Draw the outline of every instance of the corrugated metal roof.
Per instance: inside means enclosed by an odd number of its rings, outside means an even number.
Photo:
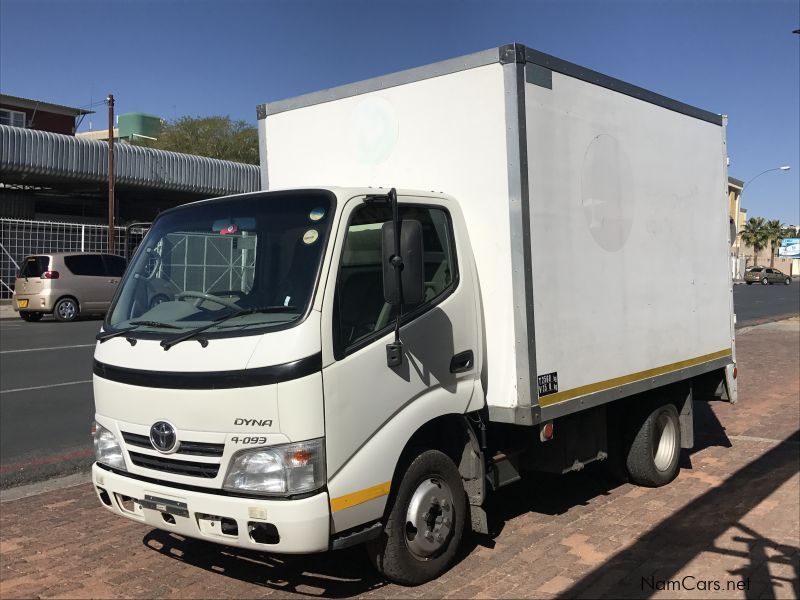
[[[5,103],[11,105],[19,105],[30,109],[38,108],[44,111],[48,109],[71,114],[75,116],[94,114],[95,111],[86,109],[67,106],[38,100],[4,94],[0,94],[0,103]]]
[[[259,166],[159,150],[121,143],[114,143],[114,171],[116,184],[145,188],[218,195],[256,191],[260,189]],[[107,162],[108,144],[104,141],[77,138],[54,133],[0,125],[0,168],[4,178],[24,175],[27,182],[34,182],[37,176],[62,179],[66,181],[100,183],[107,181],[108,166]]]

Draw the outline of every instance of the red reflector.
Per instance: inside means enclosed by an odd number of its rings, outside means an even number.
[[[59,272],[57,271],[45,271],[41,276],[42,279],[58,279],[59,277]]]
[[[553,422],[549,422],[544,425],[543,432],[543,434],[545,439],[551,439],[553,435]]]
[[[736,379],[738,374],[738,368],[736,367],[734,367],[733,374],[733,378]]]

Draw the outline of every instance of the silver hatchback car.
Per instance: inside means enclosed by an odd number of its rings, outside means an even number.
[[[54,253],[33,255],[25,258],[16,279],[12,306],[25,321],[39,321],[44,314],[53,314],[58,321],[66,322],[74,320],[78,315],[106,313],[126,267],[126,260],[122,257],[108,254],[74,253]]]

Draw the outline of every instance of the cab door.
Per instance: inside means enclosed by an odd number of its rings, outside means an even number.
[[[358,503],[385,495],[397,458],[413,432],[426,421],[445,413],[465,413],[475,390],[478,331],[471,269],[461,269],[461,264],[472,257],[454,237],[453,216],[450,210],[433,199],[400,197],[400,219],[416,219],[422,224],[426,283],[425,299],[420,305],[404,307],[401,334],[404,352],[402,366],[388,368],[386,345],[393,340],[396,309],[384,302],[381,251],[381,226],[392,218],[389,204],[363,203],[363,197],[352,200],[344,207],[325,293],[322,327],[327,469],[335,529],[340,530],[355,523],[342,513],[358,513],[356,509],[337,512],[338,498],[347,498]],[[364,511],[378,511],[371,518],[381,517],[385,496],[371,505],[361,506],[358,520],[366,518]]]

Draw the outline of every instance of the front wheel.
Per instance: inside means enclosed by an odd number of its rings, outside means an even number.
[[[434,579],[446,571],[452,563],[463,536],[467,506],[466,496],[458,469],[448,456],[437,450],[427,450],[422,452],[411,462],[395,494],[380,537],[366,545],[370,559],[379,572],[391,581],[404,585],[418,585]]]
[[[769,280],[767,278],[763,278],[761,281],[762,285],[766,286],[767,285],[769,284]]]
[[[791,283],[791,278],[787,277],[785,280],[785,285],[790,285]]]

